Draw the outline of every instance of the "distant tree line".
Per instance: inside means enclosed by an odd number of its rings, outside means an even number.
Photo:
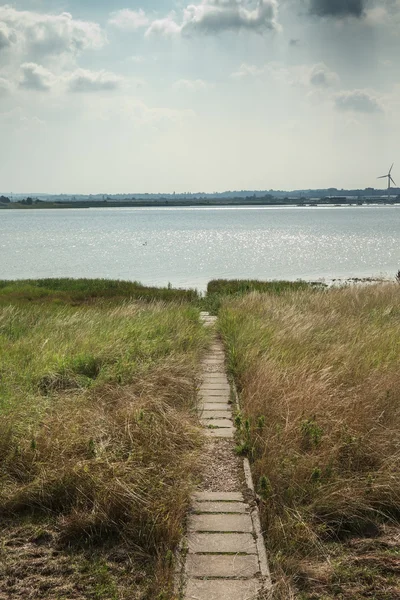
[[[36,198],[28,197],[21,200],[18,200],[17,204],[30,205],[45,202]],[[0,198],[0,204],[8,204],[12,203],[10,198],[3,195],[1,195]]]

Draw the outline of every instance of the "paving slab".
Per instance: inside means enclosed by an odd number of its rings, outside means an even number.
[[[230,392],[230,385],[227,383],[209,383],[205,384],[202,384],[199,389],[201,391],[221,391]]]
[[[203,365],[212,365],[217,364],[223,366],[225,365],[225,361],[224,358],[215,356],[216,357],[210,357],[202,360],[201,363]]]
[[[194,499],[201,502],[219,501],[234,502],[244,502],[244,498],[242,493],[240,492],[205,491],[204,491],[202,492],[195,492]]]
[[[200,413],[200,417],[205,420],[222,419],[230,419],[232,422],[232,412],[229,410],[202,410],[204,411],[199,411]]]
[[[189,553],[196,554],[204,553],[221,554],[257,554],[257,548],[253,536],[249,533],[192,533],[188,540],[188,547]]]
[[[214,384],[210,383],[210,384],[201,385],[198,391],[201,393],[207,393],[211,395],[216,395],[214,394],[221,393],[230,394],[230,386],[227,384],[219,384],[221,383]]]
[[[188,527],[188,531],[205,532],[247,532],[249,533],[253,531],[252,521],[250,515],[246,514],[197,514],[189,516]]]
[[[233,421],[228,419],[207,419],[203,417],[200,420],[203,425],[204,426],[209,429],[223,429],[228,428],[232,429],[233,425]]]
[[[223,410],[225,411],[230,409],[231,405],[226,402],[225,403],[221,402],[205,402],[201,404],[199,404],[199,407],[200,411],[215,410]]]
[[[255,579],[247,580],[228,580],[230,579],[213,580],[189,579],[185,595],[186,600],[256,600],[257,594],[261,587],[259,582]]]
[[[228,411],[232,414],[232,405],[227,398],[209,398],[205,399],[201,399],[197,405],[198,411],[201,416],[201,412],[205,410],[223,410]],[[216,408],[216,405],[224,405],[224,408]],[[211,405],[211,408],[203,408],[207,405]]]
[[[218,397],[228,399],[230,398],[230,393],[226,390],[199,390],[199,397],[204,399],[207,398],[213,398]]]
[[[227,379],[222,376],[221,377],[221,373],[209,373],[206,375],[208,376],[203,378],[203,384],[201,385],[212,385],[217,384],[226,386],[228,383]]]
[[[187,556],[186,571],[189,577],[213,577],[236,578],[247,578],[255,576],[259,571],[258,559],[256,555],[197,555],[193,554]]]
[[[200,513],[249,513],[249,507],[246,503],[242,502],[226,502],[222,501],[208,502],[204,502],[194,501],[192,504],[192,511]]]
[[[210,396],[206,395],[208,396],[201,396],[200,395],[198,404],[200,405],[206,403],[227,403],[231,408],[232,404],[230,402],[230,397],[227,395],[214,396]]]
[[[205,428],[205,433],[207,437],[216,438],[234,438],[235,433],[235,429],[233,428],[229,428],[231,429],[225,428],[213,429]]]
[[[230,395],[224,392],[223,393],[219,393],[214,395],[206,393],[207,394],[200,394],[199,396],[199,400],[203,402],[229,402],[230,400]]]

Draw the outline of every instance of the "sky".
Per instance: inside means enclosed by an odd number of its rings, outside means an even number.
[[[0,190],[4,193],[81,193],[206,192],[237,190],[385,187],[385,180],[376,180],[395,162],[392,175],[400,183],[400,0],[18,0],[0,6]]]

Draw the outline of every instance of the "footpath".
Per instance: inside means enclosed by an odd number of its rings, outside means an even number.
[[[187,553],[183,570],[182,597],[186,600],[254,600],[271,598],[271,582],[248,459],[242,461],[235,454],[235,430],[232,411],[232,392],[226,375],[224,348],[215,333],[212,346],[202,365],[203,370],[198,403],[199,417],[209,439],[206,448],[205,478],[201,489],[194,494],[185,545]],[[214,326],[216,318],[202,312],[201,318],[205,326]]]

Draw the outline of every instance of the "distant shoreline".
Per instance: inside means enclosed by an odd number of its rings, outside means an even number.
[[[359,201],[349,200],[345,201],[333,200],[320,200],[316,201],[310,200],[265,201],[256,199],[244,202],[242,199],[234,200],[209,200],[205,201],[193,200],[174,201],[168,200],[144,201],[126,201],[114,202],[110,201],[58,202],[51,202],[41,201],[30,204],[19,202],[12,202],[8,204],[4,204],[0,203],[0,210],[18,210],[25,209],[32,210],[55,209],[122,208],[135,208],[152,207],[156,208],[175,207],[262,207],[349,207],[376,206],[400,206],[400,202],[397,199],[392,202],[375,199],[364,199]]]

